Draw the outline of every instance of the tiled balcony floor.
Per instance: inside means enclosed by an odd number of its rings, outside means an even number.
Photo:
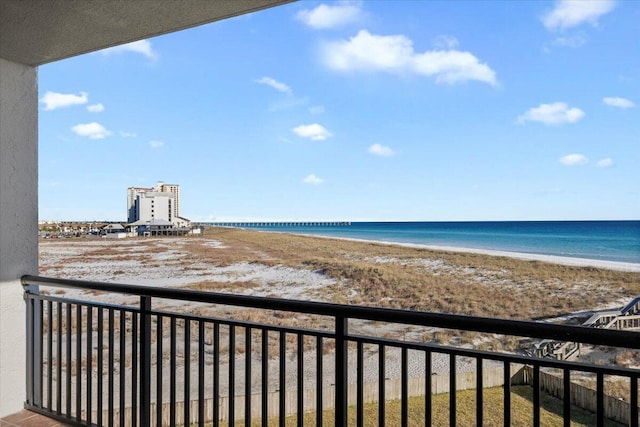
[[[1,419],[0,420],[0,427],[67,427],[68,425],[36,413],[25,410],[21,411]]]

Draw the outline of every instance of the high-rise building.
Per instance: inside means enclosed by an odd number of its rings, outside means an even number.
[[[172,193],[174,196],[173,214],[171,215],[176,218],[180,216],[180,186],[173,184],[166,184],[160,180],[157,184],[156,189],[157,192],[165,192]]]
[[[137,221],[142,221],[163,220],[172,222],[176,224],[180,224],[189,221],[184,219],[179,216],[180,185],[166,184],[160,181],[155,188],[137,187],[129,187],[127,190],[127,218],[129,223],[133,223]]]

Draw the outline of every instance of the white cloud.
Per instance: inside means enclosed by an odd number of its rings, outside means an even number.
[[[613,10],[615,6],[615,0],[559,0],[552,11],[542,17],[542,21],[547,29],[564,29],[574,27],[586,22],[596,26],[599,18]]]
[[[47,91],[44,95],[40,100],[40,102],[45,104],[45,111],[56,110],[54,109],[61,108],[76,105],[86,104],[88,101],[88,95],[86,92],[82,92],[78,95],[74,94],[65,94]]]
[[[268,110],[271,112],[284,111],[297,108],[302,107],[308,104],[308,98],[304,97],[288,96],[286,98],[277,100],[269,105]]]
[[[393,150],[389,147],[376,143],[376,144],[371,145],[368,150],[369,153],[379,156],[385,157],[389,157],[394,155],[395,154]]]
[[[104,109],[104,105],[100,103],[97,104],[89,105],[86,107],[89,112],[103,112],[105,108]]]
[[[91,139],[103,139],[112,134],[112,132],[108,131],[104,126],[96,122],[92,122],[85,124],[79,124],[70,128],[73,132],[80,136],[87,137]]]
[[[584,111],[578,108],[570,108],[566,103],[560,102],[549,104],[542,104],[537,107],[530,109],[517,119],[518,123],[523,124],[527,121],[541,122],[547,125],[558,125],[566,123],[574,123],[582,119],[585,115]]]
[[[631,100],[619,97],[606,97],[604,98],[603,99],[603,103],[609,106],[626,109],[635,107],[635,104]]]
[[[304,138],[308,138],[315,141],[325,140],[331,137],[332,135],[325,127],[319,124],[315,123],[313,124],[305,125],[301,125],[296,127],[291,130],[300,137]]]
[[[161,148],[165,145],[163,141],[156,140],[153,140],[149,141],[149,146],[154,149]]]
[[[340,71],[362,70],[367,71],[381,71],[395,73],[412,73],[435,78],[436,82],[452,84],[474,80],[496,85],[496,74],[487,64],[481,63],[472,53],[456,50],[434,50],[418,53],[414,51],[413,42],[403,35],[380,36],[372,34],[365,30],[362,30],[348,40],[330,42],[324,45],[323,60],[329,68]]]
[[[297,13],[296,17],[305,24],[315,29],[327,29],[342,26],[356,21],[360,18],[361,12],[359,5],[349,2],[343,2],[336,4],[328,5],[322,4],[311,10],[307,9],[302,10]]]
[[[325,107],[320,105],[316,106],[314,106],[309,108],[309,112],[312,114],[323,114],[325,111]]]
[[[119,133],[121,137],[126,138],[132,138],[137,137],[137,133],[132,132],[120,131]]]
[[[459,42],[456,37],[448,35],[440,35],[436,37],[434,42],[434,46],[439,49],[453,49],[459,46]]]
[[[255,81],[257,83],[266,85],[271,87],[280,92],[288,94],[292,94],[292,90],[289,86],[270,77],[265,76]]]
[[[562,47],[577,48],[581,47],[588,41],[588,37],[583,33],[579,33],[569,36],[564,36],[558,37],[554,40],[553,45]]]
[[[570,154],[559,158],[559,162],[563,164],[564,165],[570,166],[586,164],[588,160],[584,155],[580,154]]]
[[[614,164],[613,159],[609,158],[602,158],[604,159],[600,159],[597,163],[597,166],[603,168],[611,167]]]
[[[150,41],[145,39],[101,50],[100,53],[106,56],[127,52],[131,52],[141,54],[149,59],[154,60],[158,58],[158,54],[153,49]]]
[[[323,183],[325,181],[314,174],[311,174],[304,178],[303,182],[309,184],[315,185],[319,185]]]

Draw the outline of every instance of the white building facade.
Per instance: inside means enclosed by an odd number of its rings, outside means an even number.
[[[136,203],[138,195],[141,194],[154,191],[154,188],[134,187],[129,187],[127,190],[127,219],[128,223],[131,223],[137,221],[139,217],[138,208]]]
[[[186,227],[190,226],[190,220],[180,217],[179,213],[180,193],[180,186],[173,184],[166,184],[160,181],[155,188],[137,187],[129,187],[127,190],[127,215],[128,223],[145,222],[160,220],[171,222],[177,227]]]
[[[147,192],[138,194],[136,200],[136,204],[138,216],[135,221],[143,221],[164,220],[173,223],[174,217],[174,195],[170,192]]]
[[[171,193],[174,195],[173,210],[172,216],[176,218],[180,216],[179,211],[180,213],[180,186],[173,184],[166,184],[160,180],[156,186],[156,191],[159,192]]]

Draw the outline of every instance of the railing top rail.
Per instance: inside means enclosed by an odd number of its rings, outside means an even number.
[[[24,275],[21,280],[26,293],[32,293],[28,286],[60,287],[83,290],[90,290],[158,298],[226,305],[292,312],[394,323],[446,328],[450,329],[558,340],[636,349],[640,349],[640,333],[627,331],[602,329],[579,326],[559,325],[539,322],[468,316],[464,315],[436,313],[363,306],[262,297],[149,286],[50,278],[31,275]]]

